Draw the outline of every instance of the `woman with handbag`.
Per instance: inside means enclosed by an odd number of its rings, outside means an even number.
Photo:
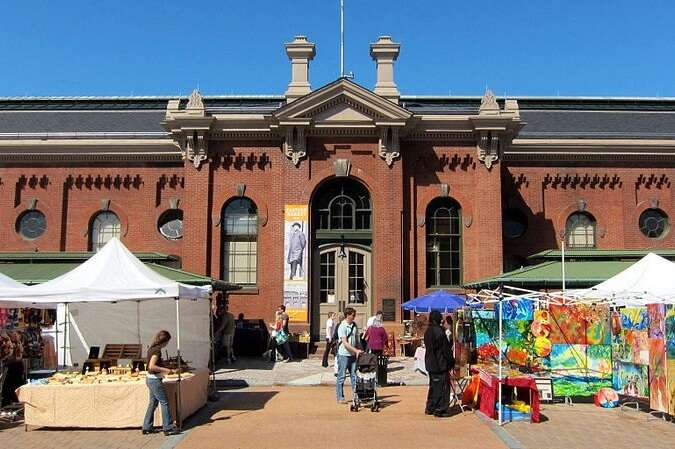
[[[161,405],[162,423],[162,428],[165,435],[175,435],[181,432],[173,425],[167,396],[163,381],[164,376],[173,373],[173,370],[164,367],[162,359],[161,350],[166,347],[171,338],[169,332],[165,330],[161,330],[156,335],[152,344],[147,351],[148,362],[147,363],[147,369],[146,384],[149,390],[149,402],[142,428],[142,434],[157,433],[153,426],[154,413],[158,405]]]
[[[289,318],[285,311],[285,305],[280,305],[275,313],[275,322],[274,326],[271,326],[272,331],[270,341],[270,362],[276,362],[276,351],[278,350],[281,354],[284,362],[288,362],[292,361],[292,355],[289,342],[288,341],[290,333],[289,334],[288,323]]]

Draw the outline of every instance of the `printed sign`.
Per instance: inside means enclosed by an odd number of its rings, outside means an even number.
[[[285,205],[284,246],[284,303],[286,307],[286,312],[289,316],[289,320],[293,322],[307,322],[308,318],[308,251],[307,247],[308,239],[308,205]]]

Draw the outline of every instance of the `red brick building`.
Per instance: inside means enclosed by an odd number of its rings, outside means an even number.
[[[569,247],[625,248],[672,247],[675,241],[668,219],[674,212],[671,179],[675,174],[675,99],[637,98],[497,98],[488,91],[483,97],[418,97],[401,95],[394,81],[394,64],[400,47],[385,36],[370,47],[377,69],[377,83],[372,91],[345,78],[311,91],[307,68],[315,53],[314,45],[301,36],[286,46],[292,67],[291,83],[284,96],[264,97],[201,96],[196,90],[190,97],[10,98],[0,99],[0,218],[2,251],[93,251],[115,234],[134,251],[155,251],[178,256],[185,270],[244,285],[230,296],[232,312],[268,318],[294,287],[294,310],[305,310],[297,324],[318,336],[323,314],[352,303],[366,316],[383,307],[393,321],[401,320],[399,303],[435,287],[460,288],[463,283],[519,266],[531,253],[559,246],[564,238]],[[285,218],[305,207],[306,218]],[[293,236],[295,222],[304,237]]]

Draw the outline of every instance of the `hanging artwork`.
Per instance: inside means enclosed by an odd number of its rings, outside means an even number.
[[[649,398],[649,389],[648,366],[618,361],[614,361],[613,376],[613,388],[623,395],[645,398]]]
[[[667,359],[667,368],[668,390],[668,399],[669,403],[668,410],[670,415],[675,415],[675,359]]]
[[[477,311],[474,315],[474,324],[477,352],[480,359],[484,361],[496,360],[499,354],[496,344],[498,337],[498,323],[495,319],[495,315],[493,311]]]
[[[626,362],[633,362],[632,345],[627,341],[626,334],[628,332],[633,332],[631,331],[627,331],[619,330],[620,332],[612,337],[612,347],[613,359]]]
[[[666,307],[665,322],[665,336],[667,355],[669,359],[675,359],[675,305],[670,305]],[[670,376],[675,377],[675,373]]]
[[[643,331],[647,331],[649,327],[648,325],[649,321],[648,313],[646,307],[627,307],[620,310],[622,328],[626,330],[630,329]]]
[[[647,306],[649,325],[649,338],[664,338],[665,334],[665,305],[661,304],[649,304]]]
[[[644,330],[641,331],[637,330],[627,330],[625,334],[626,343],[631,347],[632,361],[634,364],[649,365],[649,350],[648,331]]]
[[[584,316],[584,320],[587,324],[586,331],[587,344],[592,345],[609,345],[611,340],[610,323],[609,325],[610,314],[608,306],[577,306],[586,309]]]
[[[660,338],[649,338],[649,375],[650,397],[650,408],[668,413],[668,391],[666,369],[666,357],[664,340]]]
[[[532,320],[534,311],[533,302],[527,299],[513,299],[502,301],[503,320]],[[497,308],[497,320],[499,317],[499,308]]]
[[[596,344],[609,345],[611,341],[609,308],[605,306],[596,306],[582,305],[566,306],[552,305],[550,308],[551,324],[552,328],[550,339],[555,344]]]
[[[611,386],[612,382],[611,347],[606,345],[581,345],[553,344],[551,353],[550,362],[551,375],[553,379],[554,395],[559,396],[590,396],[594,394],[601,388]]]

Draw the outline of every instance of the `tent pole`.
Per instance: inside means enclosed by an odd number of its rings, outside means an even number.
[[[68,340],[69,314],[69,310],[68,303],[65,303],[64,307],[65,311],[64,321],[63,344],[63,362],[64,370],[67,366],[67,352]]]
[[[502,353],[503,339],[503,308],[502,304],[503,298],[503,284],[500,283],[499,296],[498,298],[499,302],[499,346],[498,351],[499,355],[498,382],[498,400],[500,405],[498,411],[498,423],[500,427],[502,424],[502,412],[504,405],[502,402],[502,390],[503,368],[503,358],[504,354]]]
[[[562,291],[564,295],[566,288],[566,282],[565,261],[565,241],[564,237],[561,243],[561,256],[562,262],[561,266],[562,274],[561,272],[562,278]]]
[[[177,371],[178,375],[177,382],[177,389],[176,412],[176,424],[179,430],[182,430],[181,405],[181,362],[180,339],[180,320],[179,299],[177,296],[175,299],[176,311],[176,323],[177,345]]]
[[[214,347],[215,349],[213,322],[213,302],[209,300],[209,320],[210,342],[210,378],[208,396],[209,394],[209,400],[217,400],[217,395],[215,365],[215,354]]]

